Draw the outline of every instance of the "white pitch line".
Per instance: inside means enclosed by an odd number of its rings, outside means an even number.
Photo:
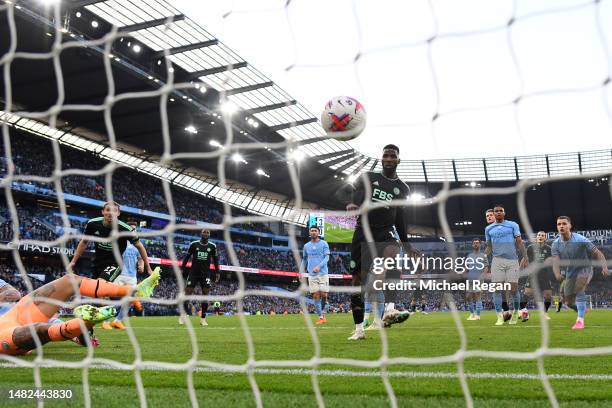
[[[255,374],[272,375],[305,375],[309,376],[315,374],[320,376],[343,377],[381,377],[381,372],[371,371],[333,370],[320,370],[304,369],[300,368],[296,369],[286,369],[254,368]],[[407,371],[387,371],[388,377],[401,378],[429,378],[450,379],[459,378],[458,372],[429,372]],[[477,379],[509,379],[532,380],[542,380],[538,374],[518,373],[493,373],[483,372],[481,373],[466,373],[466,378]],[[612,375],[604,374],[547,374],[547,378],[555,380],[603,380],[607,381],[612,380]],[[224,369],[220,368],[204,367],[197,367],[192,370],[196,372],[213,373],[233,373],[237,374],[244,373],[244,371],[233,368]],[[131,370],[131,368],[125,368],[113,366],[103,363],[94,362],[90,365],[89,369],[114,370]],[[184,371],[181,369],[174,369],[166,367],[160,367],[150,364],[144,364],[139,367],[144,370],[163,371]],[[10,363],[0,363],[0,368],[26,368]],[[39,367],[46,367],[44,361]]]
[[[398,328],[400,327],[408,329],[424,329],[431,330],[442,329],[446,330],[453,329],[457,330],[457,326],[440,326],[436,327],[428,326],[418,326],[407,324],[395,327]],[[249,326],[249,330],[308,330],[307,326],[299,327],[255,327]],[[171,330],[176,331],[179,326],[173,327],[166,327],[136,326],[132,325],[132,329],[145,330]],[[503,331],[504,327],[486,326],[464,326],[464,329],[473,330],[488,330]],[[354,330],[354,326],[337,326],[332,326],[316,327],[315,330]],[[216,330],[244,330],[240,327],[222,327],[208,326],[201,331]],[[514,327],[508,330],[513,330],[517,327],[542,329],[540,325],[523,325],[506,327]],[[596,325],[588,325],[586,329],[593,328],[603,328],[610,329],[612,326]],[[571,325],[555,326],[550,325],[550,329],[570,329]],[[195,327],[200,325],[195,322],[191,324]]]

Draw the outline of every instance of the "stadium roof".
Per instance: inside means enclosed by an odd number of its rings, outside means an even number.
[[[63,47],[58,55],[61,62],[64,90],[59,130],[49,129],[60,141],[78,146],[95,139],[95,151],[114,161],[126,160],[142,168],[139,163],[153,163],[151,174],[170,178],[176,183],[256,213],[277,216],[291,213],[295,196],[288,172],[287,159],[297,161],[301,189],[307,200],[327,208],[342,208],[336,192],[360,172],[381,169],[380,161],[355,152],[348,144],[332,140],[321,140],[322,131],[315,120],[299,103],[213,36],[164,1],[130,1],[62,1],[62,26],[54,27],[47,12],[36,1],[16,10],[18,51],[51,52],[55,38],[60,35]],[[612,150],[529,157],[417,161],[402,161],[398,172],[401,178],[410,183],[497,181],[606,171],[612,168]],[[17,58],[11,61],[12,96],[20,127],[42,127],[43,112],[57,103],[57,79],[51,59],[36,60]],[[222,121],[230,117],[220,106],[224,95],[240,109],[231,118],[234,142],[242,144],[240,163],[224,163],[227,178],[233,180],[226,190],[218,188],[218,148],[227,141],[227,130]],[[170,136],[170,152],[175,158],[167,171],[155,163],[168,147],[161,136],[166,130]],[[103,40],[95,44],[88,40],[101,38],[111,31],[113,23],[121,30],[106,50]],[[8,26],[3,24],[0,51],[8,51],[11,37]],[[109,129],[104,113],[110,110],[113,132],[119,146],[108,146]],[[311,159],[300,160],[297,152],[278,147],[288,140],[297,142],[292,147]],[[109,110],[109,76],[112,80],[114,95],[133,95],[129,98],[115,98]],[[166,102],[162,99],[165,84],[172,81],[175,85]],[[190,179],[193,169],[203,169],[202,183]],[[161,123],[160,106],[167,115],[167,124]]]

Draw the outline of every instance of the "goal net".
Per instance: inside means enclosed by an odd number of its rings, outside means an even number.
[[[185,320],[191,358],[180,363],[148,358],[137,331],[127,324],[127,334],[135,359],[127,364],[111,354],[99,357],[90,346],[83,360],[71,361],[48,357],[40,346],[29,359],[0,354],[0,364],[8,375],[16,368],[33,370],[33,387],[46,388],[42,373],[45,368],[82,369],[82,399],[87,407],[92,405],[92,369],[132,371],[141,407],[149,404],[143,371],[184,371],[190,405],[201,404],[193,377],[204,371],[246,375],[255,406],[264,406],[259,375],[308,376],[318,407],[327,405],[321,383],[330,376],[379,376],[389,405],[398,406],[396,378],[457,379],[466,407],[475,406],[470,380],[507,378],[499,373],[468,372],[465,364],[476,359],[535,362],[538,373],[511,375],[540,383],[552,407],[561,405],[550,379],[575,377],[546,371],[545,359],[557,356],[590,357],[612,355],[611,342],[583,348],[551,347],[551,323],[545,319],[539,282],[535,281],[532,315],[538,315],[537,346],[526,351],[502,350],[474,344],[465,318],[463,293],[445,289],[428,295],[447,312],[459,347],[446,354],[416,356],[390,342],[387,330],[380,330],[380,348],[375,356],[364,354],[357,344],[349,357],[337,357],[333,344],[320,342],[321,333],[308,315],[312,309],[303,267],[296,291],[281,291],[248,285],[247,274],[274,267],[251,266],[234,233],[237,226],[254,229],[266,222],[288,236],[285,259],[289,267],[302,264],[301,240],[313,208],[308,191],[327,180],[299,169],[304,160],[328,169],[331,178],[369,189],[362,173],[382,170],[380,159],[354,153],[351,148],[395,142],[407,157],[398,167],[398,176],[414,187],[411,196],[382,203],[368,199],[348,216],[355,217],[386,207],[409,208],[412,214],[427,214],[437,225],[410,230],[415,236],[440,238],[432,247],[413,245],[419,252],[459,258],[472,249],[463,228],[473,223],[449,212],[451,207],[481,205],[480,216],[499,199],[517,209],[506,217],[519,223],[523,236],[534,237],[544,220],[556,232],[556,216],[574,212],[551,192],[561,183],[572,182],[603,202],[583,202],[583,222],[609,217],[612,167],[611,149],[581,148],[584,132],[609,138],[612,122],[610,75],[611,67],[610,0],[529,5],[524,1],[504,2],[502,11],[485,2],[414,2],[410,7],[387,1],[371,10],[359,2],[330,6],[335,13],[326,13],[327,3],[288,2],[270,7],[225,5],[214,8],[221,31],[231,39],[242,24],[261,19],[283,33],[253,33],[253,37],[278,35],[284,59],[278,75],[300,78],[307,88],[314,75],[330,93],[344,93],[334,82],[387,107],[365,102],[370,122],[365,134],[352,145],[325,137],[313,114],[296,100],[305,87],[290,96],[198,24],[165,1],[4,1],[0,6],[2,38],[2,186],[5,191],[1,250],[11,258],[19,278],[29,293],[41,284],[20,258],[23,248],[45,248],[58,254],[65,271],[86,220],[69,210],[79,195],[95,198],[84,206],[127,197],[133,200],[121,205],[147,210],[142,217],[165,217],[162,223],[137,233],[150,249],[162,242],[164,256],[150,256],[160,261],[169,260],[162,294],[142,301],[153,309],[175,307],[184,315],[184,302],[233,303],[247,352],[243,362],[220,362],[201,352],[201,340],[191,320]],[[261,359],[247,313],[256,310],[249,305],[279,298],[303,313],[303,327],[314,352],[289,359]],[[188,294],[180,263],[186,243],[205,227],[222,233],[226,263],[221,269],[235,274],[236,281],[225,294]],[[212,126],[222,126],[225,138],[199,150],[176,150],[174,115],[178,101],[187,103],[205,113]],[[126,104],[158,110],[162,132],[150,141],[154,154],[132,151],[121,133],[147,123],[130,123],[130,114],[118,118],[113,109]],[[78,73],[62,59],[67,53],[84,59],[102,57],[107,92],[103,95],[74,97],[75,88],[65,78],[89,75],[85,64]],[[231,180],[226,162],[247,166],[261,178],[270,178],[282,166],[291,187],[282,198]],[[52,89],[17,83],[16,66],[48,63],[56,86]],[[118,92],[115,83],[118,69],[127,69],[150,89]],[[54,213],[33,215],[19,203],[25,193],[53,203]],[[587,290],[589,307],[610,305],[602,286],[609,284],[599,276]],[[332,279],[329,295],[343,305],[360,289]],[[532,191],[549,191],[555,213],[544,212],[529,198]],[[602,260],[561,260],[560,268],[592,268],[601,276]],[[187,217],[184,212],[202,195],[218,206]],[[275,159],[269,168],[257,167],[245,156],[269,152]],[[218,160],[214,174],[192,172],[191,164],[206,160]],[[363,14],[372,11],[384,33],[375,37]],[[319,39],[304,25],[311,25],[320,17],[328,40]],[[32,152],[30,139],[46,142],[46,155]],[[67,312],[91,300],[78,297],[61,306]],[[114,224],[110,244],[130,235]],[[435,267],[417,273],[425,280],[438,279]],[[327,217],[347,217],[347,211],[315,210]],[[407,327],[403,342],[428,322],[419,320],[414,329]],[[223,109],[213,110],[207,97],[214,92]],[[400,28],[413,23],[418,36],[405,36]],[[268,138],[256,132],[263,125],[281,138]],[[65,113],[82,115],[83,124],[65,120]],[[523,155],[503,154],[514,145],[522,145]],[[410,305],[411,292],[401,293],[398,304]],[[151,185],[158,195],[152,197],[137,196]],[[50,103],[24,104],[33,94]],[[445,160],[456,147],[465,159]],[[337,32],[332,28],[338,17],[349,21]],[[546,267],[536,262],[526,269],[528,275]],[[364,223],[365,240],[373,241],[370,225]],[[104,129],[87,129],[96,116]],[[183,133],[196,135],[202,130],[186,125]],[[452,135],[467,142],[449,148]],[[102,300],[102,304],[127,305],[125,300]],[[451,364],[455,371],[436,371],[435,366]],[[611,240],[604,235],[596,244],[604,248]],[[96,158],[88,163],[75,157],[85,154]],[[488,309],[492,309],[492,297],[483,295]],[[609,376],[594,374],[593,380],[610,380]],[[348,268],[339,267],[337,275],[348,275]],[[45,51],[31,44],[46,41]],[[588,26],[589,34],[570,28]],[[341,42],[350,39],[350,55]],[[272,250],[257,255],[276,258]],[[431,371],[415,370],[419,366],[433,367]],[[547,56],[537,51],[549,45]],[[36,25],[35,34],[23,30]]]

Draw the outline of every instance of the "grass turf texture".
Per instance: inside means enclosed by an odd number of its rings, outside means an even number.
[[[402,325],[387,330],[390,357],[417,357],[450,355],[459,349],[459,337],[450,313],[435,313],[425,316],[415,315]],[[314,355],[314,347],[302,316],[277,316],[247,316],[255,346],[255,359],[260,360],[308,360]],[[184,363],[191,357],[191,346],[186,328],[177,324],[177,317],[132,318],[131,323],[141,348],[143,360]],[[465,322],[466,313],[460,313],[468,340],[468,349],[503,351],[532,351],[540,347],[541,335],[538,318],[534,312],[529,322],[512,326],[494,327],[494,314],[483,313],[483,321]],[[477,407],[537,407],[550,405],[540,380],[520,378],[468,378],[468,384]],[[209,317],[209,327],[200,327],[196,318],[191,319],[198,339],[198,359],[220,363],[245,364],[248,355],[245,340],[238,317]],[[389,405],[381,377],[349,376],[334,373],[319,376],[319,383],[327,406],[375,407]],[[390,377],[400,406],[465,406],[458,378],[423,377]],[[575,318],[574,312],[552,313],[550,347],[582,348],[612,345],[612,311],[594,310],[587,315],[587,330],[573,333],[570,328]],[[321,356],[374,360],[381,354],[381,342],[378,332],[368,332],[369,339],[351,344],[346,339],[353,327],[351,315],[329,315],[327,326],[316,328],[321,345]],[[242,373],[200,371],[193,374],[199,405],[255,406],[247,377]],[[89,369],[89,381],[93,406],[116,407],[137,406],[139,402],[134,371],[107,369]],[[265,406],[316,406],[310,374],[256,373]],[[551,379],[551,384],[562,407],[612,407],[611,379]],[[144,370],[142,376],[149,406],[189,406],[186,372]],[[585,357],[546,357],[545,366],[547,374],[612,374],[612,355]],[[75,391],[75,397],[69,402],[50,402],[50,407],[82,405],[82,369],[42,368],[41,373],[43,387],[59,389],[69,387]],[[537,374],[537,362],[480,358],[465,360],[466,373]],[[95,350],[95,357],[130,363],[134,360],[134,352],[126,332],[97,330],[102,346]],[[77,362],[86,356],[86,350],[70,342],[45,345],[45,358]],[[7,368],[5,361],[1,371],[3,389],[33,387],[33,369]],[[423,366],[391,366],[388,370],[418,373],[457,373],[455,363]],[[324,365],[320,370],[376,371],[347,365]],[[25,360],[33,360],[35,356],[26,356]]]
[[[327,242],[338,243],[351,243],[353,238],[354,233],[354,229],[348,229],[336,224],[329,223],[325,223],[325,239]]]

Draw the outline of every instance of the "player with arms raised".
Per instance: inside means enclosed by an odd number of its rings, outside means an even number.
[[[492,256],[491,269],[491,283],[510,283],[511,287],[508,302],[512,302],[514,308],[510,324],[516,324],[518,321],[518,312],[520,304],[520,294],[518,290],[519,272],[519,263],[517,253],[517,248],[520,253],[521,259],[520,266],[527,267],[529,262],[527,258],[526,250],[523,242],[518,224],[512,221],[505,220],[505,211],[502,205],[496,205],[494,208],[495,222],[486,226],[485,233],[487,242],[486,257]],[[493,296],[495,308],[497,315],[497,321],[495,325],[503,325],[504,321],[502,310],[502,292],[496,291]]]
[[[376,203],[385,203],[395,200],[405,200],[409,193],[409,187],[398,178],[396,171],[399,161],[399,147],[389,144],[383,148],[382,165],[383,169],[381,173],[368,172],[359,179],[351,201],[347,206],[347,210],[357,210],[364,201],[366,192],[364,182],[368,183],[370,191],[370,200]],[[393,257],[399,252],[398,241],[394,235],[394,225],[400,238],[404,242],[408,239],[403,207],[384,206],[368,212],[366,216],[376,248],[376,256]],[[366,278],[373,260],[369,246],[366,240],[363,223],[363,215],[360,215],[353,235],[351,251],[351,264],[352,282],[354,286],[360,286],[367,281]],[[356,293],[351,295],[351,307],[356,331],[347,339],[352,340],[366,339],[363,324],[364,318],[364,298],[363,293]],[[403,322],[410,316],[410,312],[400,312],[396,310],[394,302],[397,291],[388,291],[385,297],[387,305],[383,319],[385,326]],[[399,279],[400,271],[392,270],[386,273],[386,280]]]
[[[329,290],[328,264],[330,253],[329,246],[327,242],[319,238],[319,228],[316,226],[311,226],[309,230],[310,234],[311,240],[304,245],[303,252],[303,268],[307,270],[309,283],[309,290],[313,297],[315,308],[319,318],[316,324],[318,325],[327,323],[325,313],[325,305]]]
[[[602,274],[606,277],[610,275],[605,257],[601,251],[587,238],[571,231],[572,227],[570,216],[559,216],[557,220],[557,228],[559,235],[552,244],[552,255],[553,271],[558,281],[565,280],[564,291],[564,299],[567,305],[578,313],[577,319],[572,330],[584,330],[584,318],[586,310],[586,288],[593,276],[593,270],[591,264],[591,257],[598,260],[602,269]],[[570,261],[570,265],[564,266],[565,275],[562,275],[560,261]]]
[[[113,201],[109,201],[103,204],[102,215],[104,216],[95,218],[89,220],[84,231],[84,235],[102,238],[108,238],[113,230],[113,224],[115,221],[119,232],[131,232],[134,230],[129,225],[118,219],[120,212],[120,208],[119,204]],[[118,277],[121,271],[113,252],[113,245],[112,241],[104,242],[95,241],[95,248],[93,279],[99,278],[112,282]],[[135,246],[144,262],[144,267],[148,274],[152,273],[146,250],[137,236],[124,236],[117,239],[119,254],[123,254],[129,241]],[[88,241],[86,238],[82,238],[77,247],[74,255],[69,265],[68,271],[73,271],[78,260],[86,249]]]
[[[201,240],[192,242],[187,253],[184,258],[182,264],[183,271],[185,272],[189,259],[193,257],[192,264],[187,278],[185,291],[186,295],[190,295],[194,293],[194,288],[199,284],[204,296],[209,294],[211,286],[212,278],[210,267],[212,259],[215,269],[215,284],[220,280],[220,272],[219,259],[216,245],[209,241],[210,233],[209,229],[204,228],[201,232]],[[200,326],[208,326],[206,319],[206,312],[208,308],[208,302],[204,300],[201,304],[201,317]],[[184,301],[185,312],[188,314],[189,301]],[[179,324],[185,324],[184,316],[179,317]]]

